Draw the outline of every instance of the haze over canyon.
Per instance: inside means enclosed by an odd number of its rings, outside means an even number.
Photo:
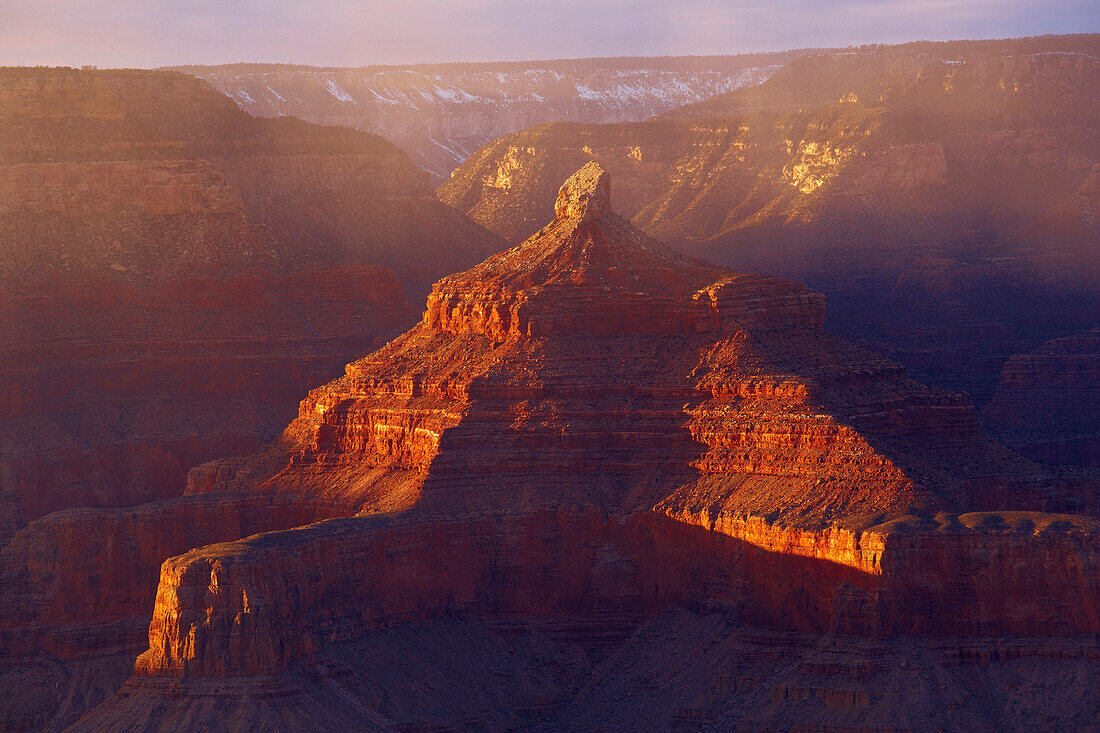
[[[247,64],[141,69],[0,67],[0,731],[538,730],[877,731],[1100,729],[1100,35],[1078,34],[709,56],[352,67]]]

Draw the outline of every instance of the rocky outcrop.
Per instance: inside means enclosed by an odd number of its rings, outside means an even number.
[[[611,212],[609,175],[596,163],[588,163],[561,189],[557,197],[555,222],[526,243],[467,272],[440,280],[429,295],[424,323],[429,327],[457,334],[480,333],[501,341],[509,336],[596,335],[646,335],[694,333],[719,329],[733,322],[747,328],[815,326],[824,314],[823,300],[805,288],[768,279],[731,275],[676,253],[628,225]]]
[[[550,217],[557,182],[591,160],[597,161],[616,178],[616,208],[637,226],[683,251],[731,268],[804,281],[830,298],[829,329],[901,362],[923,381],[970,393],[982,404],[992,396],[1004,357],[1036,348],[1043,340],[1095,326],[1100,280],[1096,265],[1092,171],[1100,145],[1099,50],[1095,35],[956,45],[922,44],[821,54],[793,61],[764,83],[640,123],[599,125],[547,124],[502,137],[478,150],[438,190],[441,199],[510,240],[521,241]]]
[[[1014,355],[1005,362],[1000,383],[991,401],[983,410],[982,419],[992,432],[1021,453],[1043,461],[1100,467],[1100,420],[1096,408],[1100,401],[1100,330],[1049,341],[1037,353]]]
[[[273,500],[267,497],[212,494],[204,497],[184,497],[122,509],[73,509],[52,513],[20,530],[1,554],[3,573],[0,580],[6,603],[0,622],[0,647],[8,661],[44,654],[64,660],[132,649],[134,629],[142,633],[162,560],[194,547],[304,524],[341,513],[316,501]]]
[[[345,363],[416,320],[416,309],[405,295],[494,251],[497,240],[435,200],[424,177],[400,150],[376,136],[287,120],[257,120],[199,80],[173,72],[41,69],[0,69],[0,310],[0,520],[0,546],[27,522],[65,507],[130,505],[179,495],[189,467],[215,457],[254,452],[270,441],[294,414],[294,406],[307,389],[338,374]]]
[[[772,278],[739,276],[675,252],[643,234],[613,212],[607,172],[590,164],[559,190],[559,215],[533,238],[437,284],[429,301],[463,303],[429,310],[418,326],[347,368],[344,376],[312,392],[278,442],[257,456],[203,466],[192,473],[188,501],[225,503],[218,490],[248,501],[305,505],[346,516],[195,549],[163,562],[146,650],[122,691],[83,720],[80,726],[152,724],[150,709],[167,721],[240,714],[246,701],[287,693],[281,702],[264,703],[264,718],[277,727],[334,717],[324,691],[343,684],[364,728],[387,725],[395,708],[363,696],[371,675],[352,669],[333,683],[337,661],[379,635],[418,633],[448,618],[484,618],[500,629],[528,627],[597,660],[611,654],[639,623],[676,609],[714,610],[760,634],[823,634],[842,650],[901,636],[923,647],[944,636],[988,650],[994,638],[1043,637],[1072,664],[1100,629],[1100,525],[1089,515],[1042,513],[1082,486],[1070,485],[981,435],[967,399],[912,382],[901,368],[822,331],[822,300],[800,285]],[[870,693],[790,682],[780,685],[778,712],[757,700],[752,714],[792,714],[791,702],[811,698],[864,708]],[[572,708],[556,682],[530,719],[569,726],[596,713]],[[644,304],[652,298],[680,317],[651,323]],[[716,702],[707,717],[733,714]],[[506,701],[497,714],[511,714],[518,702]]]
[[[0,727],[11,730],[61,730],[69,726],[87,710],[114,694],[132,672],[134,656],[147,645],[149,613],[163,559],[200,545],[298,525],[342,513],[341,509],[318,502],[272,499],[268,497],[213,494],[207,497],[172,499],[125,509],[72,509],[50,514],[21,529],[0,553],[0,595],[5,601],[0,613],[0,685],[5,703],[0,706]]]
[[[638,621],[669,607],[720,602],[738,609],[741,619],[777,629],[887,636],[898,633],[971,636],[1036,635],[1086,636],[1100,630],[1100,556],[1096,551],[1097,522],[1067,517],[942,516],[940,528],[809,532],[757,522],[721,521],[707,527],[648,513],[608,520],[593,512],[560,512],[401,525],[369,518],[334,520],[311,527],[198,550],[164,564],[150,636],[150,649],[137,660],[137,674],[146,676],[217,677],[279,673],[304,660],[326,642],[359,637],[369,630],[437,617],[455,609],[482,615],[545,618],[611,615]]]
[[[788,514],[804,520],[848,513],[899,511],[933,500],[968,508],[972,501],[1028,497],[1036,510],[1058,491],[1036,469],[980,435],[966,399],[917,385],[898,367],[822,332],[823,300],[800,284],[756,276],[739,276],[676,253],[605,209],[605,177],[586,167],[560,194],[575,205],[527,242],[436,284],[420,326],[347,368],[344,377],[310,394],[284,437],[282,467],[266,458],[252,479],[279,490],[362,499],[364,508],[488,509],[508,495],[511,507],[593,499],[623,508],[650,507],[682,483],[683,495],[701,503],[719,496],[732,511]],[[647,461],[637,450],[655,439],[663,447],[659,457]],[[534,449],[548,440],[564,453],[554,459]],[[596,484],[577,486],[575,470],[593,471]],[[666,469],[670,486],[657,488]],[[484,466],[497,467],[492,477],[484,477]],[[461,449],[478,446],[469,457]]]
[[[783,62],[803,52],[681,58],[622,58],[474,64],[440,64],[399,67],[330,68],[248,64],[178,67],[182,71],[207,81],[252,114],[267,117],[293,116],[324,125],[345,125],[381,135],[401,146],[422,169],[441,181],[473,151],[496,137],[538,124],[561,120],[602,123],[635,121],[766,79]]]

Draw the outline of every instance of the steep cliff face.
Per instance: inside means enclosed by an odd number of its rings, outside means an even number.
[[[343,513],[341,508],[317,502],[259,496],[214,494],[207,497],[171,499],[124,509],[71,509],[50,514],[23,527],[0,552],[0,596],[4,602],[0,615],[0,684],[5,702],[0,708],[0,727],[10,730],[62,730],[75,721],[87,710],[113,694],[132,672],[134,656],[148,644],[149,609],[156,592],[161,561],[198,545],[227,541],[255,533],[292,527]]]
[[[548,121],[563,120],[598,123],[635,121],[766,79],[777,67],[802,52],[787,52],[722,57],[589,59],[489,64],[443,64],[403,67],[328,68],[242,64],[207,67],[178,67],[182,71],[207,81],[252,114],[267,117],[292,116],[320,124],[349,126],[375,133],[400,145],[422,169],[441,181],[473,151],[496,137]]]
[[[1011,212],[1022,206],[1018,218],[1033,220],[1075,189],[1090,168],[1097,136],[1096,36],[1038,39],[1025,50],[1013,42],[979,44],[973,48],[933,44],[815,55],[796,59],[764,83],[661,115],[668,124],[542,126],[498,140],[477,153],[439,189],[442,198],[510,239],[523,239],[547,217],[557,179],[595,158],[616,176],[620,210],[642,228],[669,239],[705,240],[771,219],[806,225],[831,216],[846,224],[883,215],[893,223],[901,206],[943,209],[953,201],[957,209],[938,213],[957,216],[982,204],[994,207],[992,224],[1012,222]],[[1023,173],[1045,175],[1056,187],[1033,198],[1040,186],[1021,178]]]
[[[740,276],[676,253],[615,215],[607,172],[589,163],[561,187],[554,220],[528,241],[435,284],[420,325],[347,368],[343,377],[311,393],[280,440],[258,456],[198,467],[179,506],[222,505],[227,498],[338,518],[195,549],[163,562],[145,651],[130,682],[77,727],[170,725],[217,716],[237,721],[251,700],[287,694],[256,713],[274,728],[343,720],[327,698],[337,687],[358,712],[349,726],[370,729],[412,719],[401,701],[421,688],[408,684],[381,701],[371,696],[373,673],[349,661],[366,645],[430,632],[444,618],[487,618],[499,630],[532,628],[551,641],[540,667],[538,705],[505,695],[493,713],[578,726],[598,713],[584,692],[571,708],[563,688],[608,674],[563,661],[572,643],[596,661],[611,653],[638,623],[676,608],[721,609],[728,620],[796,643],[799,634],[823,634],[854,655],[873,638],[943,636],[969,641],[1016,635],[1063,636],[1067,671],[1100,628],[1100,527],[1091,516],[986,510],[1050,509],[1076,490],[982,436],[966,399],[909,381],[902,369],[822,331],[823,301],[800,284],[759,276]],[[453,725],[464,706],[444,684],[439,725]],[[755,701],[753,714],[797,716],[797,705]],[[663,641],[636,639],[622,653],[644,653]],[[686,679],[668,693],[676,701],[696,688]],[[1028,702],[1060,720],[1066,712],[1030,698]],[[159,521],[173,522],[167,505],[147,510]],[[829,700],[865,700],[856,692],[828,692]],[[640,670],[668,670],[668,658],[638,665]],[[734,714],[717,699],[707,716]],[[802,700],[797,681],[786,678],[788,694]],[[775,649],[760,656],[778,665]],[[523,675],[511,662],[502,674]],[[1099,511],[1091,494],[1083,509]]]
[[[358,637],[372,629],[433,618],[455,609],[482,615],[526,618],[617,618],[637,622],[669,607],[715,602],[735,608],[741,620],[776,629],[863,635],[1091,635],[1100,629],[1095,520],[1063,516],[942,515],[939,528],[871,528],[856,532],[809,532],[757,523],[721,522],[709,528],[646,512],[608,520],[592,510],[397,524],[378,519],[349,518],[197,550],[164,563],[150,634],[150,649],[137,660],[138,676],[229,677],[281,673],[309,658],[327,642]]]
[[[0,73],[0,309],[0,545],[27,521],[70,506],[122,506],[179,495],[190,466],[216,456],[257,451],[285,425],[302,393],[415,319],[416,309],[404,294],[494,252],[496,239],[434,199],[425,178],[399,149],[376,136],[287,120],[255,120],[200,80],[170,72],[3,69]]]
[[[802,280],[830,296],[829,328],[902,362],[928,382],[972,392],[982,403],[991,397],[1004,356],[1033,348],[1044,340],[1095,325],[1100,287],[1092,220],[1090,175],[1100,144],[1100,50],[1095,36],[1036,39],[1029,46],[989,43],[972,48],[931,45],[828,54],[795,60],[763,84],[645,122],[616,125],[550,124],[506,136],[476,151],[437,192],[443,200],[505,237],[518,242],[548,217],[557,180],[592,159],[616,176],[618,209],[642,229],[688,252],[729,267]]]
[[[263,496],[217,495],[203,498],[182,497],[123,509],[69,509],[34,521],[20,531],[2,553],[3,565],[0,584],[7,604],[0,619],[0,643],[8,661],[43,654],[63,659],[92,656],[116,649],[131,649],[135,627],[141,636],[144,617],[157,584],[158,568],[163,560],[195,546],[231,540],[257,533],[296,526],[340,513],[318,501],[272,500]]]

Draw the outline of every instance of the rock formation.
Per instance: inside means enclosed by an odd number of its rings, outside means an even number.
[[[783,63],[803,52],[790,52],[701,57],[571,59],[558,61],[416,65],[404,67],[322,68],[272,64],[242,64],[176,67],[209,82],[251,114],[268,117],[293,116],[319,124],[349,126],[377,134],[400,145],[435,181],[441,181],[473,151],[496,137],[538,124],[560,120],[597,123],[637,121],[747,85],[759,83]]]
[[[281,439],[254,457],[204,465],[192,471],[187,498],[146,511],[160,522],[190,506],[293,506],[342,517],[194,549],[163,562],[145,650],[123,690],[80,720],[75,730],[127,727],[162,729],[216,722],[229,729],[341,725],[355,729],[431,726],[659,727],[719,721],[898,726],[915,714],[958,727],[1000,704],[1001,689],[1020,672],[1010,659],[1051,657],[1050,675],[1095,675],[1100,614],[1100,528],[1095,487],[1067,483],[981,435],[967,399],[910,381],[902,368],[823,331],[824,299],[800,284],[763,276],[739,275],[675,252],[614,214],[608,174],[590,162],[560,188],[553,221],[514,248],[435,283],[420,325],[346,368],[346,375],[310,393]],[[979,661],[994,669],[945,713],[938,699],[907,696],[901,709],[881,697],[910,684],[905,659],[924,653],[938,672]],[[704,664],[697,674],[671,675],[668,648],[690,637],[692,650],[711,644],[745,651],[746,663]],[[1059,726],[1091,716],[1042,698],[1049,684],[994,716],[1007,725],[1024,708]],[[364,664],[396,656],[425,659],[418,672],[393,680],[410,663]],[[491,705],[465,687],[506,691]],[[1075,515],[1055,512],[1088,490]],[[412,701],[426,695],[435,702],[418,712]]]
[[[735,269],[803,280],[830,298],[829,329],[905,364],[921,380],[970,393],[983,404],[995,389],[1004,357],[1033,349],[1046,340],[1095,327],[1100,298],[1095,209],[1100,142],[1100,39],[1095,35],[966,44],[915,44],[804,57],[791,62],[767,81],[639,123],[607,125],[556,124],[540,126],[503,137],[475,152],[438,191],[443,200],[509,240],[521,241],[545,222],[559,180],[592,159],[615,175],[617,208],[637,226],[686,252]]]

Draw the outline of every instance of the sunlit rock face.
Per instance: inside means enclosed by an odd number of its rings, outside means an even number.
[[[616,180],[615,208],[636,226],[685,252],[734,269],[801,280],[829,297],[828,329],[906,365],[920,380],[971,394],[982,405],[992,397],[1005,357],[1035,349],[1046,340],[1095,328],[1100,296],[1095,208],[1100,144],[1100,43],[1095,35],[994,42],[923,44],[817,55],[792,61],[764,82],[639,123],[596,125],[562,123],[535,127],[500,138],[477,150],[437,191],[443,200],[509,240],[522,241],[552,216],[553,194],[561,179],[589,161],[598,161]]]
[[[711,618],[701,636],[720,640],[729,628],[745,629],[762,667],[784,693],[777,703],[737,703],[735,686],[711,688],[705,715],[800,716],[789,700],[801,685],[776,671],[795,649],[829,681],[816,683],[831,699],[852,701],[854,725],[871,694],[801,646],[821,638],[857,666],[869,647],[891,637],[922,648],[936,638],[988,660],[992,638],[1032,636],[1015,654],[1057,656],[1055,675],[1088,668],[1100,627],[1096,487],[1057,478],[981,435],[967,399],[915,383],[900,368],[823,331],[823,299],[799,283],[733,273],[678,253],[637,230],[613,210],[609,176],[599,165],[586,165],[558,190],[559,215],[526,242],[435,284],[423,321],[303,399],[298,417],[269,449],[252,457],[207,464],[191,472],[188,497],[147,511],[171,526],[171,513],[240,501],[242,517],[286,506],[316,524],[195,548],[163,563],[145,650],[123,690],[84,717],[77,728],[179,725],[181,721],[258,719],[273,728],[328,724],[356,710],[351,728],[455,724],[468,718],[577,728],[610,713],[579,693],[589,683],[622,689],[610,660],[628,658],[634,675],[667,675],[676,662],[660,650],[677,637],[659,622],[672,613]],[[425,680],[454,667],[450,654],[489,665],[511,682],[493,705],[461,693],[469,671],[438,683],[431,712],[412,712]],[[381,683],[383,665],[353,661],[389,644],[424,662],[414,681]],[[670,727],[693,706],[699,680],[680,679],[661,689],[668,707],[640,726]],[[1015,670],[1000,666],[988,685],[950,713],[959,722],[990,703]],[[1036,691],[1027,703],[1060,720],[1074,717]],[[1084,493],[1080,514],[1046,514]],[[958,663],[941,651],[928,651],[937,666]],[[437,655],[441,627],[454,636]],[[884,661],[889,673],[905,679],[904,667]],[[899,710],[875,713],[896,722]]]
[[[415,163],[438,181],[444,180],[470,153],[496,137],[534,125],[563,120],[597,123],[637,121],[738,88],[757,84],[801,51],[775,53],[683,58],[611,58],[529,62],[421,65],[406,67],[324,68],[269,64],[179,67],[180,71],[202,78],[234,100],[245,112],[264,117],[293,116],[319,124],[349,126],[381,135],[407,151]]]
[[[338,374],[343,364],[416,321],[417,309],[407,297],[443,274],[468,266],[498,248],[498,240],[434,200],[425,178],[399,149],[370,134],[252,118],[201,81],[171,72],[0,69],[0,312],[0,546],[28,521],[65,508],[124,506],[179,495],[190,466],[214,457],[255,452],[279,432],[305,390]]]

